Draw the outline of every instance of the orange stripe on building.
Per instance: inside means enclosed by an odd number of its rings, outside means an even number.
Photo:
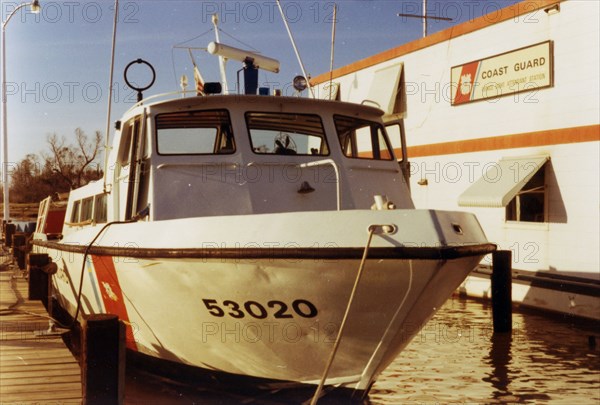
[[[411,146],[407,148],[408,158],[478,152],[485,151],[509,149],[577,143],[600,141],[600,123],[595,125],[540,131],[509,135],[441,143]]]
[[[565,0],[528,0],[497,10],[478,18],[462,23],[419,39],[366,58],[334,70],[331,75],[329,71],[315,77],[310,80],[311,85],[317,85],[342,76],[356,72],[361,70],[414,52],[479,30],[511,19],[549,7],[552,5],[560,3]]]

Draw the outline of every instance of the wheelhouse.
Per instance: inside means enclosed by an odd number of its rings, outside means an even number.
[[[68,214],[69,229],[116,220],[126,220],[135,217],[148,221],[154,221],[207,216],[360,209],[370,209],[376,195],[386,196],[397,208],[413,208],[407,187],[381,119],[382,112],[375,108],[331,101],[281,97],[241,96],[213,96],[178,99],[146,105],[138,104],[126,114],[116,131],[103,186],[95,185],[93,194],[84,191],[88,186],[73,195]],[[88,196],[75,199],[81,193]]]

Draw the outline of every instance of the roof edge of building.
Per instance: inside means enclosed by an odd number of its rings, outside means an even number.
[[[566,0],[525,0],[504,8],[492,12],[477,18],[448,28],[430,35],[393,48],[354,62],[350,64],[333,70],[333,72],[326,72],[310,79],[311,86],[317,85],[325,82],[381,63],[452,39],[465,35],[519,16],[537,11],[565,1]]]

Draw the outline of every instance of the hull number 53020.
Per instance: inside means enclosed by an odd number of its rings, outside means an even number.
[[[229,316],[233,318],[240,319],[247,316],[258,319],[265,319],[270,316],[279,319],[293,318],[297,316],[304,318],[313,318],[317,316],[318,311],[315,305],[308,300],[300,299],[294,300],[290,306],[285,302],[274,300],[269,301],[264,305],[256,301],[247,301],[241,304],[235,301],[229,300],[225,300],[220,303],[214,299],[202,299],[203,302],[209,314],[215,317],[220,317]]]

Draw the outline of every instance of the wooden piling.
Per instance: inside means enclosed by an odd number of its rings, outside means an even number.
[[[12,235],[12,242],[13,256],[16,260],[19,268],[21,270],[25,269],[26,260],[26,254],[27,238],[26,234],[21,232],[17,232]]]
[[[5,241],[4,239],[5,246],[9,248],[12,247],[12,236],[15,234],[16,230],[16,225],[11,223],[6,223],[5,226],[4,235]]]
[[[497,250],[493,254],[493,269],[491,278],[492,298],[493,325],[494,331],[499,333],[510,332],[512,329],[512,280],[511,273],[512,251]]]
[[[45,271],[45,267],[49,265],[51,261],[48,254],[31,253],[27,255],[27,265],[29,277],[28,284],[28,300],[39,300],[43,301],[47,299],[49,294],[49,274]]]
[[[81,367],[82,377],[83,405],[122,405],[124,398],[124,385],[125,337],[124,328],[116,315],[108,314],[93,314],[86,317],[83,327],[82,341],[82,362]]]

